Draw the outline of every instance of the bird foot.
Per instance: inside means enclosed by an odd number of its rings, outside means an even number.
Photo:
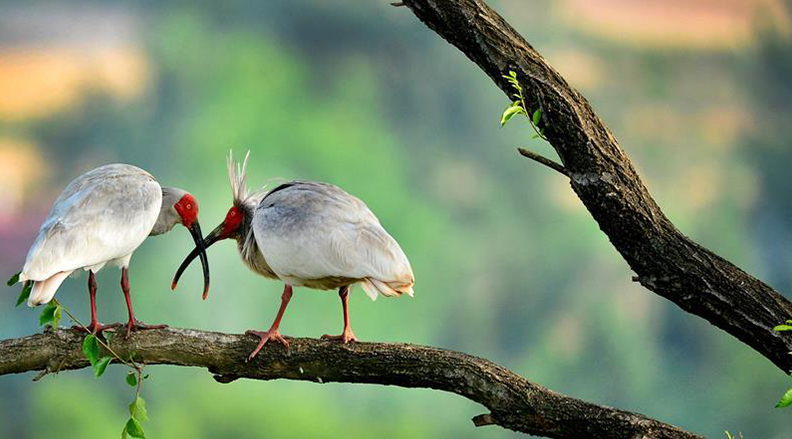
[[[341,335],[328,335],[326,334],[321,337],[321,339],[326,340],[340,341],[341,343],[346,344],[352,342],[357,342],[357,339],[351,328],[345,328]]]
[[[252,335],[261,338],[257,346],[252,353],[248,357],[247,361],[251,361],[259,352],[268,341],[272,340],[276,341],[280,343],[288,349],[289,347],[289,343],[280,333],[278,329],[271,329],[268,331],[263,331],[247,330],[244,335]]]
[[[129,338],[131,332],[136,331],[144,330],[163,329],[169,327],[166,325],[151,325],[143,323],[137,320],[130,320],[126,325],[126,330],[124,336],[125,340]]]
[[[73,325],[71,329],[90,333],[95,335],[102,336],[104,331],[110,329],[114,329],[122,326],[122,323],[114,323],[105,325],[101,324],[97,321],[93,321],[87,326]]]

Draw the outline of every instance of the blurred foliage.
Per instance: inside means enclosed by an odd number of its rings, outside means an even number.
[[[223,1],[75,2],[80,8],[113,10],[137,20],[133,39],[144,51],[150,71],[144,94],[126,101],[90,87],[76,104],[46,116],[18,121],[0,120],[0,133],[30,140],[41,152],[47,172],[29,194],[15,225],[39,221],[59,190],[74,176],[104,162],[119,161],[136,164],[156,174],[162,183],[186,188],[198,198],[205,231],[221,221],[231,202],[224,162],[227,152],[251,150],[249,183],[256,188],[278,178],[316,179],[335,183],[367,202],[408,254],[416,275],[416,298],[370,301],[356,289],[350,300],[355,333],[363,340],[413,342],[459,350],[493,360],[538,383],[573,396],[642,413],[715,438],[728,428],[761,438],[789,437],[788,414],[772,408],[788,378],[743,344],[630,282],[631,272],[560,176],[518,156],[512,146],[525,144],[525,126],[497,127],[505,98],[475,66],[415,20],[408,10],[374,2],[300,0],[289,2]],[[767,30],[758,44],[741,51],[638,48],[593,38],[566,22],[549,1],[532,1],[528,15],[521,1],[491,2],[566,76],[591,78],[580,87],[628,151],[659,203],[686,234],[788,292],[792,242],[786,165],[791,162],[789,143],[791,45],[784,35]],[[233,438],[375,437],[379,438],[510,437],[517,435],[495,428],[474,429],[469,420],[483,409],[459,397],[425,390],[280,381],[216,384],[206,371],[152,366],[146,392],[151,421],[146,424],[147,437]],[[192,244],[186,231],[179,230],[145,242],[132,259],[130,276],[137,313],[147,322],[234,332],[267,327],[276,312],[282,285],[250,274],[239,261],[232,243],[216,245],[209,254],[214,284],[207,303],[200,300],[201,279],[191,268],[176,292],[169,291],[171,275]],[[121,367],[111,365],[100,382],[88,371],[50,376],[33,385],[26,376],[0,379],[0,437],[117,437],[127,416],[128,392]],[[281,331],[293,336],[319,336],[342,328],[337,295],[298,289],[284,319]],[[99,272],[99,317],[107,322],[126,318],[116,269]],[[2,338],[34,333],[38,310],[13,309],[18,290],[7,289]],[[87,317],[85,277],[65,281],[57,298],[71,311]],[[8,276],[19,270],[27,246],[2,261]],[[32,242],[34,231],[18,226],[19,241]],[[28,4],[0,0],[0,7],[27,10]],[[537,140],[531,147],[551,158],[554,151]]]

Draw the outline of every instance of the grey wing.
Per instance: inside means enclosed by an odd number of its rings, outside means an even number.
[[[28,254],[21,278],[25,280],[43,280],[58,272],[69,271],[102,263],[129,255],[139,246],[151,230],[158,215],[161,203],[161,188],[150,174],[131,165],[113,164],[94,169],[72,181],[59,196],[41,227],[37,237]]]
[[[253,226],[257,241],[271,267],[280,275],[305,279],[315,279],[327,276],[337,276],[358,279],[372,277],[384,282],[412,280],[412,272],[408,260],[399,245],[383,228],[376,217],[362,201],[335,186],[324,183],[295,181],[287,183],[274,189],[262,200],[255,216]]]

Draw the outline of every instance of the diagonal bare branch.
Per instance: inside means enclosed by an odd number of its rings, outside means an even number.
[[[672,438],[699,439],[703,437],[638,414],[590,403],[553,392],[487,360],[458,352],[411,344],[365,343],[341,344],[336,342],[311,339],[292,339],[290,351],[277,344],[266,347],[253,362],[245,362],[247,354],[255,347],[257,340],[251,337],[186,329],[171,328],[133,333],[126,342],[122,337],[115,337],[110,346],[123,358],[132,358],[137,362],[147,364],[164,364],[207,368],[218,382],[225,383],[241,378],[262,380],[287,379],[320,383],[335,382],[392,385],[413,388],[429,388],[454,393],[484,405],[490,412],[474,418],[476,425],[495,425],[532,434],[565,439],[588,437],[623,439],[635,438],[668,439]],[[60,329],[53,332],[0,341],[0,375],[33,371],[50,371],[78,369],[90,366],[81,351],[84,332]]]
[[[557,152],[568,175],[573,189],[615,247],[637,275],[643,286],[678,305],[683,310],[701,317],[732,335],[766,357],[786,373],[792,368],[792,333],[779,333],[772,330],[774,326],[792,318],[792,303],[774,289],[682,234],[664,214],[648,192],[629,159],[615,138],[582,95],[566,83],[532,46],[482,0],[404,0],[405,5],[428,27],[457,48],[482,69],[508,97],[514,91],[504,76],[514,70],[523,88],[528,112],[542,108],[541,129]]]

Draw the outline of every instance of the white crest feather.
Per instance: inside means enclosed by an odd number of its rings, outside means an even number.
[[[246,168],[250,152],[248,150],[243,161],[241,164],[233,159],[233,151],[229,151],[229,154],[227,162],[228,172],[234,203],[244,203],[248,197],[248,191],[246,181]]]
[[[260,201],[266,193],[266,185],[260,189],[251,193],[247,188],[246,175],[246,169],[250,151],[248,150],[242,163],[236,162],[233,158],[233,151],[229,151],[229,155],[227,163],[228,173],[235,205],[243,209],[243,212],[248,212],[252,216],[253,212]],[[259,251],[251,228],[245,237],[241,249],[242,256],[246,259],[255,259],[253,254]]]

